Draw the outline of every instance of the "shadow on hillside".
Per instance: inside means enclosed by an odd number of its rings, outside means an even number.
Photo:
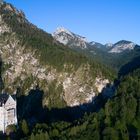
[[[102,93],[98,96],[93,98],[92,102],[83,104],[78,106],[61,108],[53,108],[49,110],[46,105],[46,107],[42,107],[42,103],[44,92],[38,88],[36,89],[31,90],[27,96],[23,96],[17,97],[18,118],[19,121],[23,119],[26,119],[27,121],[31,126],[39,122],[42,123],[46,122],[49,123],[60,121],[63,121],[72,122],[80,118],[86,113],[95,112],[99,111],[101,107],[103,107],[105,103],[108,99],[111,96],[108,94],[106,94],[107,91],[111,93],[114,89],[113,88],[111,85],[107,85],[107,87],[103,89]]]
[[[113,85],[107,85],[98,96],[94,97],[90,103],[80,104],[82,105],[72,107],[58,108],[54,108],[50,109],[46,106],[44,107],[42,106],[42,102],[44,94],[44,92],[37,87],[36,89],[32,89],[27,96],[23,96],[17,97],[18,118],[19,121],[23,119],[26,119],[28,123],[32,126],[37,123],[43,123],[45,122],[50,123],[54,122],[63,121],[72,122],[80,118],[82,118],[85,113],[98,112],[105,104],[108,100],[110,98],[114,96],[115,90],[119,84],[119,78],[123,75],[125,75],[137,68],[140,67],[140,57],[136,57],[130,62],[124,65],[120,70],[118,74],[118,79],[115,81],[114,81]]]
[[[122,78],[121,77],[126,75],[132,72],[138,68],[140,68],[140,56],[135,58],[134,59],[121,67],[118,73],[118,78]]]

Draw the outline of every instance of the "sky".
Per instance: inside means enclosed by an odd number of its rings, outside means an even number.
[[[57,27],[64,27],[75,33],[86,37],[88,41],[94,41],[99,42],[104,44],[107,43],[114,43],[120,40],[129,40],[134,42],[140,45],[140,0],[4,0],[10,3],[19,9],[23,10],[28,20],[42,29],[50,33],[55,31]]]

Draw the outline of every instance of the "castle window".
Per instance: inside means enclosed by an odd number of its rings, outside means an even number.
[[[15,116],[15,109],[13,108],[8,110],[7,109],[7,114],[8,120],[10,120],[14,118]],[[11,123],[11,122],[10,121],[10,123]]]

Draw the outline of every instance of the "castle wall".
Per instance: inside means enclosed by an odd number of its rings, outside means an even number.
[[[13,124],[17,124],[17,117],[16,106],[16,102],[10,95],[8,99],[5,104],[5,106],[4,104],[1,108],[0,106],[0,131],[5,132],[7,126]]]
[[[1,107],[0,108],[0,131],[4,132],[5,128],[4,124],[5,120],[5,110],[3,106]]]

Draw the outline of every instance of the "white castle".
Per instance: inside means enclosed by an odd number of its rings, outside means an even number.
[[[0,94],[0,131],[4,133],[5,133],[7,126],[10,125],[15,124],[16,126],[17,122],[17,109],[16,96],[14,95],[4,94]]]

